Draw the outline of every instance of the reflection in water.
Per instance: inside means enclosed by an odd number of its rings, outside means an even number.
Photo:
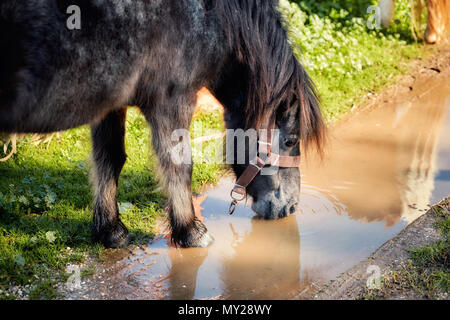
[[[172,265],[171,266],[169,276],[169,289],[170,299],[179,300],[194,299],[197,277],[197,273],[200,266],[201,266],[208,254],[208,248],[202,249],[194,248],[183,250],[179,250],[172,248],[167,251]]]
[[[223,295],[230,299],[275,299],[288,296],[290,292],[294,293],[300,286],[300,238],[296,216],[290,216],[289,218],[272,222],[255,218],[251,219],[251,228],[247,234],[240,236],[235,231],[233,243],[234,255],[222,259],[222,273],[221,278],[225,286]]]
[[[446,102],[450,88],[448,83],[440,89],[430,92],[417,103],[410,102],[361,114],[342,124],[332,132],[331,144],[325,160],[321,163],[314,158],[302,164],[303,180],[307,190],[311,188],[327,190],[328,198],[336,204],[336,199],[345,205],[348,216],[366,223],[383,220],[387,227],[393,227],[401,218],[409,222],[415,220],[427,207],[431,200],[436,172],[436,157],[439,141],[438,136],[447,111]],[[449,157],[445,161],[450,162]]]
[[[450,170],[450,102],[446,103],[450,89],[450,82],[441,81],[417,99],[403,104],[395,104],[356,115],[334,128],[326,159],[320,162],[311,155],[302,165],[301,213],[279,221],[267,221],[256,219],[249,206],[240,206],[232,217],[227,215],[232,179],[224,179],[219,186],[194,203],[216,241],[209,249],[170,249],[165,238],[153,242],[149,247],[135,252],[121,263],[121,271],[115,276],[117,284],[113,292],[134,298],[198,299],[205,298],[248,299],[281,299],[305,296],[300,294],[315,284],[330,280],[365,258],[387,240],[393,238],[410,222],[421,215],[429,202],[439,200],[450,191],[450,180],[447,174]]]
[[[302,204],[300,208],[301,213],[312,213],[314,214],[322,212],[320,211],[329,212],[333,212],[339,215],[345,214],[347,213],[347,209],[344,204],[340,202],[338,198],[331,192],[325,189],[321,189],[317,187],[302,183],[301,196],[301,202]]]

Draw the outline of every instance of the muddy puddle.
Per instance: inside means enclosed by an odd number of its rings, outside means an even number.
[[[224,179],[219,186],[196,200],[198,209],[216,241],[209,249],[176,249],[168,246],[167,236],[161,235],[146,247],[113,256],[109,262],[113,267],[106,271],[105,284],[91,289],[90,298],[151,299],[272,299],[305,298],[312,289],[334,278],[367,257],[382,244],[395,236],[411,222],[424,213],[428,205],[450,194],[450,80],[444,78],[420,90],[407,102],[394,102],[382,107],[360,113],[334,127],[330,133],[330,141],[325,159],[320,162],[312,156],[303,162],[301,167],[302,183],[300,212],[284,220],[268,221],[256,219],[249,205],[240,205],[233,216],[228,216],[229,194],[233,184],[232,178]]]

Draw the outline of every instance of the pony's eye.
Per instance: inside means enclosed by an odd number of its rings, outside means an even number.
[[[294,146],[298,143],[298,139],[294,137],[289,137],[291,138],[286,138],[284,142],[285,146],[289,148],[293,147]]]

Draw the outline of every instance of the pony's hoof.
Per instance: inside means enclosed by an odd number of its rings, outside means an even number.
[[[120,221],[113,229],[106,232],[94,232],[94,239],[99,242],[100,242],[107,248],[126,248],[129,242],[129,236],[128,231],[124,224]]]
[[[212,235],[211,235],[208,230],[204,235],[191,244],[191,247],[196,248],[204,248],[208,247],[213,244],[215,240],[214,239]]]
[[[128,234],[125,235],[125,236],[115,239],[114,239],[110,241],[105,244],[104,243],[105,247],[115,249],[121,248],[125,248],[127,247],[129,242],[129,238],[130,238]]]
[[[438,42],[438,35],[434,32],[430,32],[432,31],[427,30],[425,34],[425,41],[429,44],[434,44]]]

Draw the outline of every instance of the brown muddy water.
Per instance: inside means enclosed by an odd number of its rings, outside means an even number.
[[[285,219],[276,221],[266,221],[255,218],[249,204],[239,206],[233,216],[228,216],[229,194],[234,181],[230,178],[224,179],[219,186],[196,201],[206,225],[217,241],[208,249],[177,249],[168,246],[167,237],[161,236],[144,248],[138,248],[116,260],[108,274],[108,290],[101,290],[104,298],[152,299],[272,299],[305,298],[311,289],[332,279],[366,258],[382,244],[395,236],[410,223],[424,213],[429,205],[450,194],[450,80],[444,79],[426,86],[409,101],[391,104],[357,114],[335,126],[330,133],[330,141],[325,159],[320,162],[312,156],[303,162],[301,169],[302,183],[300,212]]]

